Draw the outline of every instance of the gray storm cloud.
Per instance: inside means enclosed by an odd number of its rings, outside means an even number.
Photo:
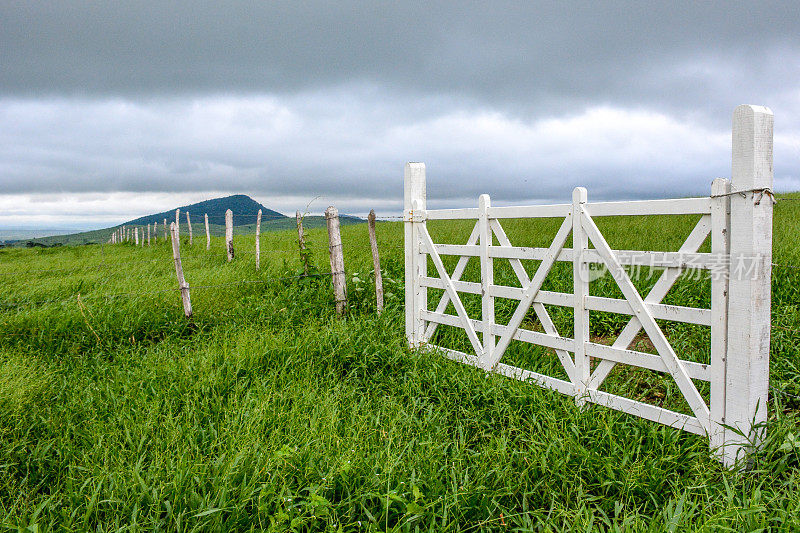
[[[730,113],[738,103],[768,104],[776,114],[776,188],[800,189],[800,11],[789,2],[760,4],[631,2],[597,6],[587,3],[393,3],[195,3],[0,4],[0,191],[0,204],[33,205],[12,198],[42,194],[113,194],[240,192],[273,198],[276,205],[322,194],[360,211],[366,198],[382,200],[387,209],[399,206],[401,166],[407,160],[425,160],[429,169],[429,196],[443,203],[467,201],[487,191],[499,202],[563,200],[575,185],[587,186],[596,197],[647,197],[706,193],[712,178],[729,173]]]

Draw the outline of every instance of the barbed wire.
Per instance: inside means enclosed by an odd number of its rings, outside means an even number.
[[[800,395],[793,394],[786,391],[778,388],[774,386],[769,386],[769,390],[774,393],[782,396],[800,400]]]
[[[38,306],[53,303],[63,303],[75,301],[78,296],[83,300],[100,298],[111,299],[121,297],[132,297],[143,296],[173,292],[180,292],[181,288],[171,288],[149,291],[144,291],[104,294],[84,294],[77,292],[65,298],[58,298],[27,303],[23,305],[9,305],[1,306],[7,309],[16,309],[33,306]],[[189,285],[189,292],[198,289],[205,289],[225,287],[250,284],[266,284],[270,282],[292,280],[307,278],[320,278],[334,275],[334,272],[323,272],[286,276],[281,276],[265,278],[260,280],[241,280],[241,281],[212,284]]]
[[[800,266],[780,263],[771,263],[772,266],[776,267],[800,270]]]

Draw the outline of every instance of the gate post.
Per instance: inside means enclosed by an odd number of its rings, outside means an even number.
[[[732,142],[732,176],[729,284],[725,423],[743,434],[730,430],[725,431],[724,461],[726,465],[733,465],[760,444],[764,435],[756,426],[766,420],[769,382],[772,228],[773,201],[771,189],[773,182],[773,114],[769,108],[759,106],[743,105],[736,108],[733,115]]]
[[[711,228],[710,232],[711,250],[716,265],[723,268],[711,269],[711,300],[710,363],[711,363],[709,444],[719,460],[724,461],[723,447],[725,443],[725,425],[727,334],[728,323],[729,263],[730,254],[729,241],[731,228],[730,219],[730,200],[731,184],[729,179],[717,178],[711,184]]]
[[[577,406],[585,406],[588,393],[587,389],[590,377],[590,359],[586,354],[586,344],[590,339],[589,311],[586,307],[586,299],[589,294],[589,279],[588,264],[584,255],[588,247],[588,237],[582,226],[583,212],[584,206],[587,202],[587,190],[582,187],[576,187],[573,191],[572,226],[573,250],[573,263],[574,355],[575,370],[574,391]]]
[[[495,349],[495,337],[493,330],[495,323],[495,305],[494,298],[490,293],[491,287],[494,283],[494,276],[493,259],[489,256],[493,238],[488,211],[491,206],[490,197],[487,193],[479,196],[480,251],[482,304],[483,342],[483,353],[482,357],[484,361],[493,361],[493,356]]]
[[[418,208],[426,209],[426,175],[425,164],[420,162],[410,162],[405,164],[404,173],[404,230],[405,252],[405,314],[406,336],[411,347],[416,349],[422,342],[424,331],[424,322],[420,316],[420,311],[427,308],[427,288],[420,286],[419,277],[427,274],[427,256],[422,253],[419,234],[420,228],[426,223],[414,213],[415,203]]]

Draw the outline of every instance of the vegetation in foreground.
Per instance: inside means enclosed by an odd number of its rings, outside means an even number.
[[[195,315],[191,322],[183,320],[169,247],[162,242],[144,249],[126,245],[0,250],[0,523],[11,530],[299,530],[360,531],[593,530],[644,531],[791,530],[800,528],[798,344],[800,340],[800,269],[774,267],[770,418],[766,442],[748,473],[727,472],[711,457],[705,439],[599,407],[580,410],[569,397],[448,361],[435,354],[408,351],[403,336],[402,229],[398,223],[378,225],[387,294],[386,312],[376,317],[366,225],[343,227],[350,302],[348,319],[334,318],[329,278],[295,278],[301,268],[292,231],[262,235],[262,270],[254,271],[252,237],[239,237],[235,262],[227,263],[222,241],[215,237],[211,253],[200,243],[182,249]],[[612,247],[676,249],[693,224],[691,217],[600,220]],[[682,400],[670,380],[651,372],[618,368],[606,388],[682,410]],[[797,242],[800,201],[776,205],[774,262],[800,265]],[[707,357],[707,332],[665,323],[669,338],[687,359]],[[545,245],[555,230],[554,221],[505,223],[514,244]],[[514,342],[508,360],[558,375],[553,354]],[[682,279],[666,301],[686,305],[707,305],[707,280]],[[593,337],[612,340],[624,324],[624,317],[593,314]],[[454,223],[430,225],[437,242],[464,242],[470,228]],[[321,272],[328,271],[324,230],[311,230],[312,260]],[[442,326],[435,341],[453,348],[467,348],[462,334]],[[544,288],[572,287],[569,273],[556,268]],[[570,315],[549,307],[558,329],[568,336]],[[617,295],[609,278],[591,284],[593,294]],[[511,272],[498,263],[496,279],[512,285]],[[480,305],[465,297],[471,316],[480,316]],[[513,310],[510,303],[498,301],[498,317]],[[644,277],[637,282],[644,291],[655,280]],[[477,265],[471,265],[464,279],[475,279]],[[431,307],[441,293],[431,290]],[[538,327],[532,314],[525,327]]]

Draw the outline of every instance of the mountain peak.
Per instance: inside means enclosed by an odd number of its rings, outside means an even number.
[[[155,222],[162,223],[165,218],[168,223],[174,221],[175,209],[181,209],[181,222],[185,222],[185,213],[189,213],[193,218],[192,223],[202,222],[206,213],[209,218],[209,223],[225,225],[225,212],[229,209],[234,213],[234,225],[237,226],[254,223],[259,209],[262,210],[262,221],[285,218],[283,214],[267,208],[247,195],[241,194],[207,200],[193,204],[183,206],[163,212],[145,216],[122,223],[126,225],[143,225]]]

